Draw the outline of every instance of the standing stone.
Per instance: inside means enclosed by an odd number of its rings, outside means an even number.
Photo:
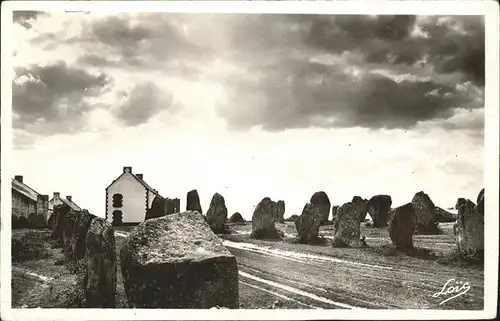
[[[85,257],[86,245],[86,235],[90,227],[92,220],[97,217],[91,214],[86,210],[82,210],[76,222],[74,230],[71,245],[73,254],[76,260]]]
[[[345,247],[352,246],[356,247],[360,246],[360,227],[359,214],[356,209],[355,205],[351,202],[348,202],[339,207],[337,211],[337,218],[334,225],[334,236],[333,247]]]
[[[412,203],[415,209],[416,219],[416,234],[439,234],[438,223],[437,225],[435,206],[429,196],[422,191],[420,191],[413,196]]]
[[[200,213],[192,211],[183,212],[143,222],[128,237],[120,253],[121,263],[125,291],[130,308],[168,308],[203,309],[218,306],[238,309],[239,305],[238,272],[236,259],[225,247],[220,239],[211,230]]]
[[[114,308],[116,303],[115,295],[117,282],[116,249],[114,231],[110,223],[100,218],[96,218],[92,220],[86,236],[86,251],[87,273],[84,281],[87,303],[89,308]]]
[[[276,222],[278,222],[283,223],[284,221],[285,206],[285,202],[283,200],[279,200],[276,205],[277,206],[276,211]]]
[[[167,215],[175,213],[175,207],[174,200],[169,198],[166,198],[164,203],[165,207],[165,214]]]
[[[367,203],[367,210],[369,214],[373,221],[373,227],[378,228],[387,226],[388,216],[392,203],[392,198],[388,195],[376,195],[371,198]]]
[[[456,203],[455,208],[457,210],[459,209],[461,205],[466,203],[466,199],[464,198],[458,198]]]
[[[333,207],[332,205],[332,221],[334,224],[337,216],[337,212],[339,207],[338,205],[334,205]]]
[[[63,244],[63,236],[65,228],[64,223],[65,225],[65,218],[66,214],[70,211],[70,207],[69,206],[65,204],[60,204],[62,205],[55,205],[53,208],[53,214],[55,215],[54,222],[54,228],[51,234],[51,239],[55,241],[58,246],[62,246]]]
[[[484,215],[484,187],[479,193],[477,199],[476,211],[482,215]]]
[[[415,212],[414,207],[412,203],[408,203],[404,205],[391,210],[388,218],[389,228],[389,235],[393,243],[397,249],[405,250],[406,249],[413,249],[413,237],[415,226]]]
[[[331,204],[329,199],[327,195],[324,191],[318,191],[312,195],[310,199],[310,203],[316,206],[320,206],[323,216],[322,224],[326,223],[328,220]]]
[[[239,212],[235,212],[229,219],[228,222],[233,223],[241,223],[245,222],[245,221],[242,216]]]
[[[315,205],[311,203],[307,203],[304,207],[301,215],[295,221],[295,226],[299,236],[299,243],[308,244],[315,243],[318,238],[319,228],[323,222],[324,216],[324,209],[319,205]]]
[[[165,209],[166,211],[166,204],[165,206],[166,201],[164,198],[157,195],[158,196],[155,196],[152,203],[151,208],[146,211],[146,215],[145,220],[164,216],[165,215],[166,215]]]
[[[215,193],[212,198],[209,208],[206,215],[206,220],[210,227],[214,233],[226,233],[225,227],[225,223],[227,219],[227,210],[223,196],[217,193]]]
[[[180,211],[180,199],[176,198],[174,200],[174,213],[179,213]]]
[[[72,246],[73,234],[77,219],[78,219],[80,212],[79,212],[71,210],[66,213],[66,214],[64,218],[65,222],[64,221],[63,243],[63,247],[64,251],[69,257],[73,257]]]
[[[365,220],[367,212],[367,200],[362,198],[359,196],[354,196],[351,202],[357,214],[358,214],[359,222],[363,222]]]
[[[47,221],[47,227],[52,231],[54,230],[54,226],[55,216],[54,212],[52,212],[49,217]]]
[[[192,190],[187,193],[186,207],[186,211],[196,211],[200,213],[201,214],[203,214],[198,193],[196,189]]]
[[[484,252],[484,214],[480,212],[476,211],[476,205],[471,201],[466,199],[465,203],[461,204],[458,211],[458,218],[454,227],[454,231],[455,241],[459,252],[464,258],[471,259],[483,258]]]
[[[275,207],[273,201],[269,197],[265,197],[256,207],[253,214],[252,219],[252,230],[251,237],[258,239],[268,238],[275,239],[280,239],[281,237],[274,224],[275,214]]]

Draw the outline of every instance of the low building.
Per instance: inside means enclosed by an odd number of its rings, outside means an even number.
[[[123,167],[123,171],[121,175],[114,180],[105,190],[106,196],[106,219],[114,225],[129,224],[138,224],[144,221],[147,210],[151,208],[153,200],[156,196],[162,197],[159,193],[145,182],[142,174],[132,174],[132,167]]]
[[[22,217],[28,218],[29,214],[43,215],[46,221],[49,216],[48,207],[49,203],[48,199],[48,195],[41,194],[36,191],[28,185],[24,183],[22,175],[16,175],[12,182],[12,215],[13,215],[19,218]]]

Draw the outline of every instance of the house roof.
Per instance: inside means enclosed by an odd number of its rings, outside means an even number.
[[[132,173],[128,173],[130,174],[146,189],[156,195],[160,197],[162,197],[157,190],[154,189],[142,179],[141,179],[134,174]],[[123,173],[119,176],[109,184],[106,188],[106,190],[115,182],[121,178],[125,173]]]
[[[76,211],[81,211],[82,209],[75,203],[74,202],[64,198],[61,198],[62,201],[66,204],[72,209]]]
[[[34,190],[27,185],[18,181],[14,179],[12,179],[12,189],[13,189],[23,195],[36,202],[37,200],[37,196],[40,194]]]
[[[68,199],[60,197],[59,199],[65,204],[71,208],[71,209],[76,211],[80,211],[82,210],[77,204],[72,201],[69,201]],[[53,203],[54,199],[53,197],[49,202],[49,203]]]
[[[146,189],[150,191],[156,195],[161,197],[161,195],[154,189],[142,179],[133,174],[132,174]]]

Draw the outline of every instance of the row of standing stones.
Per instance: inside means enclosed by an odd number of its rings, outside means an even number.
[[[326,193],[322,191],[314,193],[310,199],[305,205],[300,216],[291,217],[295,222],[299,243],[315,244],[319,240],[318,236],[320,226],[327,223],[331,207],[334,230],[333,247],[355,247],[366,246],[365,240],[360,238],[360,223],[363,222],[367,213],[371,216],[374,228],[381,228],[388,227],[390,239],[397,249],[413,249],[413,234],[437,234],[441,232],[438,226],[439,222],[455,222],[454,233],[457,249],[462,256],[468,259],[482,258],[484,251],[484,188],[478,195],[476,206],[472,201],[461,198],[457,201],[458,218],[454,218],[450,213],[436,206],[427,194],[422,191],[415,194],[411,202],[396,208],[391,208],[392,200],[389,195],[376,195],[368,200],[355,195],[352,200],[340,206],[332,206]],[[266,197],[256,207],[252,217],[252,238],[270,238],[279,239],[284,236],[276,228],[274,224],[276,220],[274,213],[275,204],[270,198]]]
[[[166,215],[166,210],[161,210],[161,217],[149,217],[131,232],[119,254],[125,292],[130,308],[208,308],[219,306],[230,308],[239,308],[238,271],[236,258],[226,249],[221,240],[215,233],[225,230],[223,226],[227,219],[227,211],[223,197],[216,193],[213,197],[207,215],[203,217],[197,191],[188,192],[186,212]],[[51,237],[73,258],[85,257],[87,267],[84,287],[89,307],[111,307],[115,305],[116,283],[116,256],[113,229],[109,223],[86,212],[74,212],[61,206],[55,206]],[[388,226],[391,240],[398,249],[413,248],[413,233],[436,233],[438,220],[451,220],[441,217],[445,213],[438,211],[426,193],[420,192],[414,196],[411,203],[392,209],[390,196],[378,195],[368,200],[357,197],[339,207],[333,206],[334,246],[361,246],[363,242],[360,238],[360,224],[368,211],[377,227]],[[483,250],[484,188],[480,193],[476,205],[469,200],[459,199],[456,207],[460,212],[454,228],[458,251],[469,257],[479,255]],[[294,222],[302,243],[313,243],[318,237],[319,226],[327,222],[331,204],[325,192],[316,192]],[[255,208],[252,218],[252,238],[282,238],[282,233],[276,229],[274,222],[283,222],[284,201],[275,202],[266,196]],[[238,212],[229,221],[244,221]]]
[[[116,249],[114,231],[111,225],[104,219],[97,217],[86,210],[80,211],[74,211],[64,204],[54,206],[53,213],[48,221],[48,225],[51,230],[51,238],[55,246],[63,249],[64,253],[69,260],[83,262],[83,281],[79,285],[84,295],[86,308],[113,308],[116,304],[116,273],[117,269],[116,260]]]

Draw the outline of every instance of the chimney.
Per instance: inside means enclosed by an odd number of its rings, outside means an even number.
[[[136,175],[139,179],[143,180],[143,174],[136,174]]]
[[[15,180],[19,182],[19,183],[23,183],[23,176],[21,175],[16,175],[15,178]]]
[[[66,198],[68,201],[72,201],[72,196],[66,196]]]
[[[54,192],[53,197],[55,200],[60,198],[60,193],[58,192]]]
[[[123,167],[123,173],[132,173],[132,167]]]

